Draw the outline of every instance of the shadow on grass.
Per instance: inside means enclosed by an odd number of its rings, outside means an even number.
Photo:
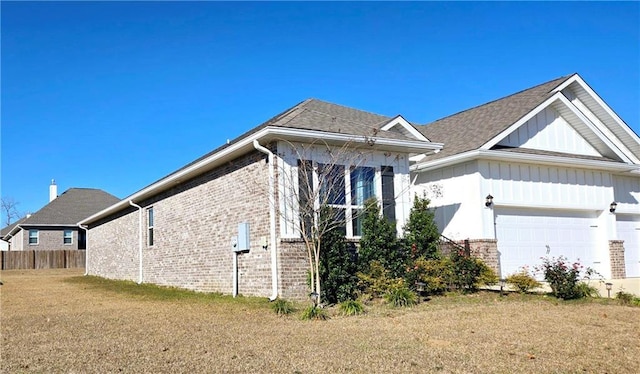
[[[268,308],[269,302],[267,298],[237,296],[236,299],[229,295],[224,295],[220,293],[209,293],[199,292],[173,287],[168,287],[145,283],[141,284],[132,281],[116,280],[112,280],[95,276],[74,276],[76,277],[65,278],[64,282],[83,286],[89,288],[97,289],[126,296],[130,296],[145,300],[160,301],[178,301],[183,300],[187,301],[252,306],[259,308]]]

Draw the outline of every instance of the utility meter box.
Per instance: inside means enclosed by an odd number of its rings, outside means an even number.
[[[248,222],[243,222],[238,225],[238,229],[237,244],[235,251],[250,251],[250,226]]]

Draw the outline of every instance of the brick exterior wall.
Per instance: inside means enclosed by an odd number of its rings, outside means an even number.
[[[613,279],[622,279],[626,278],[625,255],[624,244],[624,240],[609,240],[609,250],[611,266],[611,273]]]
[[[278,260],[279,266],[279,287],[282,291],[281,297],[286,299],[307,300],[309,296],[310,289],[307,281],[309,265],[306,246],[301,239],[282,239],[279,244]]]
[[[464,248],[468,241],[470,255],[471,255],[480,259],[488,266],[495,271],[497,275],[501,276],[500,271],[499,255],[497,247],[497,240],[493,239],[471,239],[467,240],[460,240],[453,242],[456,244]],[[453,250],[458,249],[451,243],[445,242],[441,242],[440,246],[440,250],[444,255],[448,254]]]
[[[268,164],[264,154],[254,151],[223,166],[181,183],[149,200],[136,203],[143,207],[143,277],[145,282],[206,292],[219,292],[230,294],[233,290],[233,253],[231,249],[231,238],[237,235],[239,222],[249,222],[251,251],[238,254],[238,291],[241,295],[266,297],[271,295],[271,250],[261,246],[262,238],[269,244]],[[87,269],[89,273],[108,278],[138,280],[138,223],[139,213],[137,209],[132,208],[94,224],[89,229]],[[306,297],[306,272],[304,273],[305,291],[299,285],[302,273],[298,251],[284,244],[278,251],[279,283],[279,294],[288,297]],[[154,210],[154,246],[147,245],[147,210],[151,206]]]
[[[20,230],[11,240],[11,250],[67,250],[78,249],[78,229],[73,227],[63,228],[32,227],[38,231],[38,245],[29,244],[29,229]],[[64,244],[63,241],[64,230],[72,230],[72,244]],[[17,243],[17,241],[21,241],[23,243]]]

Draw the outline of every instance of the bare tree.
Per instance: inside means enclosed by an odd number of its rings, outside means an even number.
[[[279,206],[277,210],[282,222],[302,240],[306,249],[311,283],[311,291],[316,303],[320,303],[321,299],[320,260],[323,241],[329,231],[340,228],[350,231],[354,235],[353,228],[347,229],[347,225],[359,219],[364,211],[364,201],[371,197],[375,197],[375,167],[364,166],[372,153],[372,144],[349,142],[338,145],[331,145],[319,141],[309,144],[294,143],[283,141],[285,150],[279,150],[278,178],[279,184]]]
[[[9,225],[13,222],[11,221],[20,219],[23,215],[18,211],[17,206],[20,204],[14,199],[10,197],[2,197],[1,202],[2,214],[6,225]]]

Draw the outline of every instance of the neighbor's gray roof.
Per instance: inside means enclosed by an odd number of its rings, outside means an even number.
[[[83,219],[88,217],[116,203],[120,200],[112,195],[99,189],[79,188],[70,188],[48,204],[25,220],[18,223],[22,226],[53,225],[68,225],[73,226]]]
[[[14,227],[23,222],[28,218],[24,217],[17,221],[8,225],[0,230],[0,237],[3,237],[9,233]]]
[[[554,94],[552,90],[575,74],[571,74],[539,85],[511,95],[449,116],[423,126],[416,126],[432,142],[444,143],[444,147],[440,152],[430,156],[429,160],[439,159],[472,150],[478,149],[483,145],[523,117]]]

